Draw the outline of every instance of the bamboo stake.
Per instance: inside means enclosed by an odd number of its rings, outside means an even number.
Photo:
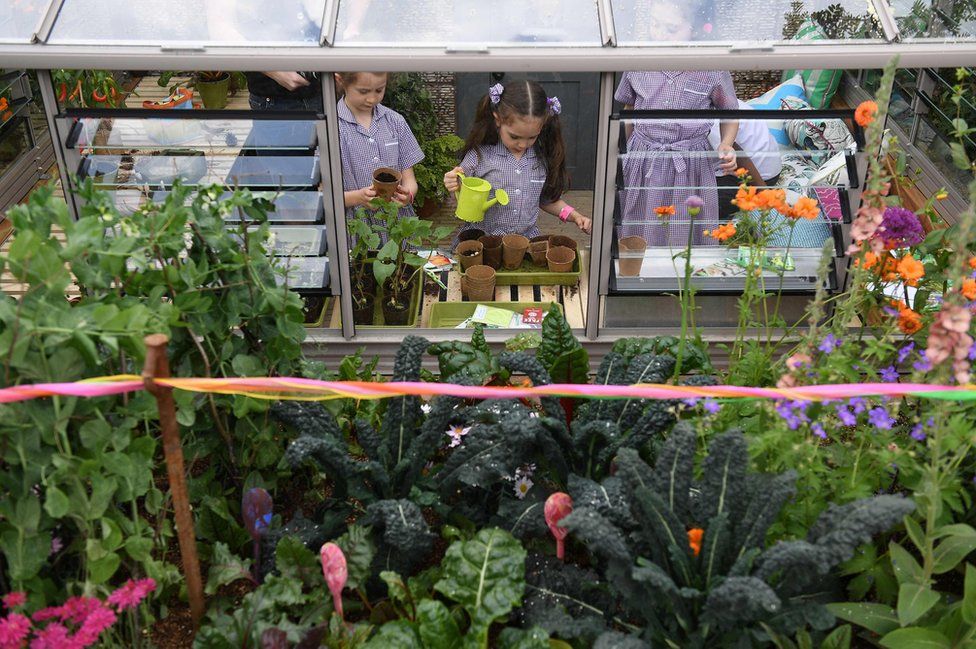
[[[174,507],[174,514],[184,575],[187,584],[189,604],[194,625],[197,629],[205,611],[202,583],[196,543],[194,525],[189,503],[181,441],[176,416],[176,410],[171,388],[158,385],[153,378],[170,378],[166,348],[169,338],[163,334],[152,334],[144,338],[146,349],[146,358],[142,375],[146,389],[157,399],[164,454]]]

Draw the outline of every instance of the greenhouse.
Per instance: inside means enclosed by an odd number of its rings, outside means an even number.
[[[976,0],[529,0],[523,1],[253,0],[0,0],[0,649],[19,647],[976,647],[976,537],[972,315],[976,304]]]

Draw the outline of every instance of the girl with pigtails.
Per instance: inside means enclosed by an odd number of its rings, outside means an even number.
[[[444,175],[444,185],[451,193],[460,189],[458,173],[487,180],[495,189],[503,189],[509,194],[509,205],[497,204],[488,209],[482,222],[464,225],[462,231],[476,226],[489,235],[520,234],[530,238],[540,235],[537,221],[539,209],[564,221],[572,222],[585,233],[590,233],[592,221],[560,198],[569,186],[559,116],[562,107],[557,97],[548,97],[541,85],[533,81],[524,80],[503,85],[495,84],[480,102],[474,122],[461,153],[461,164]]]

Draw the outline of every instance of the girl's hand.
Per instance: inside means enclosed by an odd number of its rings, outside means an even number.
[[[391,200],[397,203],[404,207],[412,203],[411,195],[402,185],[398,185]]]
[[[460,188],[460,183],[458,177],[458,173],[463,171],[463,167],[457,166],[445,174],[443,181],[446,189],[451,192],[457,192]]]
[[[591,232],[592,223],[591,219],[586,217],[579,213],[574,211],[570,218],[577,226],[581,231],[587,234]]]
[[[274,71],[263,73],[273,80],[281,87],[291,92],[310,85],[309,81],[298,72],[290,71]]]
[[[724,144],[720,144],[717,148],[720,170],[726,175],[734,173],[737,167],[736,154],[732,146]]]
[[[358,205],[366,207],[370,206],[370,201],[378,195],[371,185],[357,191],[358,197]]]

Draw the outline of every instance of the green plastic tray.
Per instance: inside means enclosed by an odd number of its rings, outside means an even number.
[[[424,279],[425,279],[424,273],[420,273],[414,289],[411,295],[409,319],[405,325],[392,326],[386,325],[355,325],[356,328],[379,329],[400,329],[413,327],[417,326],[419,313],[422,300]],[[379,286],[374,304],[374,322],[383,322],[382,301],[384,294],[383,286]]]
[[[516,270],[508,270],[503,267],[496,270],[496,286],[515,285],[557,285],[574,286],[578,284],[581,275],[579,254],[577,251],[577,256],[574,261],[572,271],[566,272],[550,272],[546,266],[539,266],[533,263],[531,259],[527,254],[520,268]]]
[[[462,322],[473,315],[476,307],[480,304],[501,308],[518,312],[530,307],[538,307],[543,309],[544,314],[548,312],[550,305],[555,304],[556,308],[562,311],[562,307],[558,303],[546,302],[436,302],[431,305],[429,328],[454,328]]]
[[[308,322],[304,323],[304,327],[309,328],[320,328],[324,326],[325,319],[332,299],[330,296],[325,298],[319,317],[313,322]]]

